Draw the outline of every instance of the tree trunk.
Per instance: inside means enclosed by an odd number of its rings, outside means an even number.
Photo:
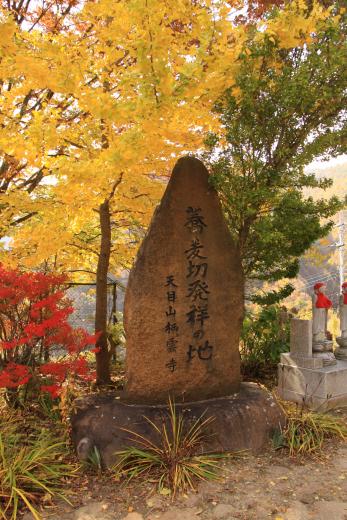
[[[238,275],[237,277],[239,282],[238,287],[239,285],[239,303],[241,311],[239,317],[238,328],[239,326],[240,335],[241,337],[241,332],[243,327],[243,323],[245,316],[246,311],[245,304],[245,289],[246,279],[243,267],[242,260],[242,252],[238,249]]]
[[[112,325],[116,325],[118,321],[117,314],[116,316],[117,308],[117,285],[115,282],[112,289]],[[118,343],[116,343],[111,335],[109,338],[110,346],[110,360],[115,364],[117,360],[117,349]]]
[[[99,211],[101,235],[101,241],[100,252],[98,260],[96,278],[96,301],[95,324],[95,332],[100,334],[96,346],[100,350],[96,355],[96,370],[97,376],[96,381],[98,385],[106,385],[111,382],[109,361],[110,355],[108,347],[107,334],[107,277],[109,266],[111,247],[111,236],[110,203],[108,198],[99,206]]]

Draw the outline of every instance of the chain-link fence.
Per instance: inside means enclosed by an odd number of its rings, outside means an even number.
[[[82,327],[92,334],[94,332],[95,310],[95,294],[96,282],[79,282],[69,283],[69,287],[67,294],[72,303],[74,311],[70,318],[70,323],[75,327]],[[108,277],[108,289],[107,306],[108,322],[113,325],[117,320],[117,316],[123,312],[124,304],[124,299],[126,280],[117,280],[113,277]]]

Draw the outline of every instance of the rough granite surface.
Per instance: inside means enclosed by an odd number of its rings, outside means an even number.
[[[192,401],[229,395],[238,390],[240,382],[240,363],[238,345],[243,309],[243,286],[239,257],[225,221],[216,191],[210,185],[207,170],[199,160],[187,156],[177,162],[160,205],[155,212],[147,234],[140,248],[134,267],[131,272],[125,298],[125,323],[127,354],[126,358],[127,384],[126,390],[129,402],[154,404],[167,402],[169,394],[177,401]]]

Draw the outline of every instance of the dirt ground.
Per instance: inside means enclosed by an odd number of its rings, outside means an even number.
[[[342,442],[329,441],[320,457],[300,459],[291,459],[286,452],[274,451],[270,445],[259,455],[243,454],[226,462],[224,476],[220,482],[204,482],[199,485],[196,493],[190,492],[177,498],[173,501],[169,498],[156,493],[151,483],[132,483],[126,486],[122,486],[105,475],[79,475],[71,485],[75,493],[71,498],[73,506],[67,506],[61,502],[53,503],[47,502],[43,514],[44,520],[208,520],[306,520],[310,519],[323,520],[347,520],[347,444]],[[25,520],[31,519],[31,515],[25,514]]]

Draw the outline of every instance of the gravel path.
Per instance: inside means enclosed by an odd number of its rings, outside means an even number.
[[[275,452],[270,448],[259,456],[247,455],[227,462],[225,475],[220,482],[204,482],[199,485],[197,493],[191,493],[178,497],[174,501],[153,492],[153,487],[150,483],[142,484],[132,484],[125,487],[103,476],[82,476],[73,485],[76,491],[73,508],[59,503],[47,504],[42,517],[46,520],[264,520],[270,519],[279,520],[347,520],[347,444],[331,442],[326,447],[321,457],[302,460],[288,458],[284,453]],[[27,514],[24,520],[28,520],[32,517]]]

